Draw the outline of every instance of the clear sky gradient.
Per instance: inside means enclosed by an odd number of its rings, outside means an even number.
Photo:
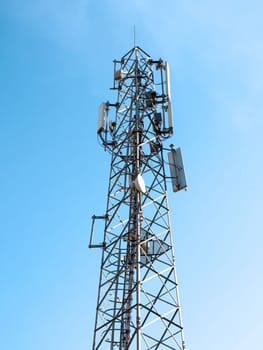
[[[96,133],[98,105],[103,101],[115,99],[111,91],[113,68],[112,60],[119,58],[133,46],[133,26],[136,25],[136,43],[156,59],[162,57],[170,62],[175,135],[167,142],[182,147],[189,188],[188,192],[170,193],[170,199],[178,274],[187,349],[192,350],[233,350],[262,349],[263,338],[262,225],[263,171],[262,158],[263,42],[262,1],[209,0],[204,1],[108,0],[97,1],[81,0],[2,0],[0,4],[0,283],[0,349],[7,350],[81,350],[91,349],[100,263],[100,251],[88,249],[91,215],[105,213],[110,156],[98,145]]]

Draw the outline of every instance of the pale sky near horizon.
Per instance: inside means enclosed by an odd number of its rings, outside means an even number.
[[[105,212],[110,157],[96,142],[97,113],[100,102],[115,98],[113,92],[108,89],[112,86],[113,60],[118,59],[133,46],[133,27],[136,26],[136,43],[156,59],[161,57],[168,60],[170,65],[175,134],[167,143],[182,147],[189,189],[169,196],[187,350],[234,350],[261,349],[263,341],[262,222],[263,174],[262,155],[263,43],[262,2],[256,0],[246,1],[210,1],[104,0],[100,1],[74,0],[3,0],[0,4],[0,236],[0,348],[6,350],[80,350],[91,349],[101,252],[88,249],[91,215]]]

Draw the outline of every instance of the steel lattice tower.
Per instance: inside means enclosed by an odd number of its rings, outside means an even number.
[[[102,247],[102,255],[93,344],[93,350],[153,350],[162,349],[181,350],[185,349],[177,281],[167,193],[167,179],[169,178],[175,192],[186,187],[180,149],[175,149],[172,144],[169,149],[164,148],[163,143],[173,132],[168,63],[161,60],[153,60],[144,50],[135,46],[119,60],[114,60],[114,81],[113,88],[117,94],[117,102],[112,103],[108,102],[101,104],[99,113],[98,136],[101,144],[111,155],[111,162],[106,214],[101,216],[93,216],[90,247]],[[97,219],[105,220],[103,241],[97,244],[94,232],[95,223]],[[170,177],[166,175],[166,163],[170,166]],[[168,150],[168,161],[164,161],[164,154]]]

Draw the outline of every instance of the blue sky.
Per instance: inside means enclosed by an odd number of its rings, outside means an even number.
[[[0,199],[0,340],[1,348],[7,350],[82,350],[91,348],[100,260],[100,251],[88,250],[89,234],[92,214],[104,214],[110,158],[97,143],[96,131],[98,106],[103,101],[115,98],[110,90],[113,70],[112,60],[119,58],[133,46],[133,26],[136,25],[137,43],[155,58],[166,58],[170,64],[175,134],[171,142],[182,147],[189,188],[187,192],[170,195],[178,274],[187,348],[198,350],[259,349],[262,343],[263,312],[262,251],[262,146],[263,46],[262,1],[175,1],[137,0],[133,1],[105,0],[98,2],[79,0],[23,0],[9,0],[0,3],[0,37],[1,41],[0,78]]]

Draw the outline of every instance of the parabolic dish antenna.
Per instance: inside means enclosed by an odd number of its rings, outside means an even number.
[[[139,173],[134,181],[134,185],[137,191],[142,192],[140,193],[144,193],[146,192],[146,188],[144,180],[141,174]]]

